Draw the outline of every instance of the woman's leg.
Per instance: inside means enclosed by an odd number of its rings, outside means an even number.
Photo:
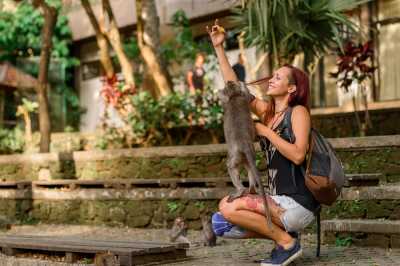
[[[230,222],[250,231],[249,234],[254,234],[255,237],[262,237],[272,239],[279,245],[286,249],[291,247],[295,241],[283,228],[280,218],[281,215],[285,210],[279,207],[272,199],[268,197],[268,203],[270,207],[272,222],[272,228],[268,227],[267,225],[262,198],[256,195],[247,195],[247,196],[236,199],[232,202],[228,202],[226,197],[221,200],[219,206],[220,211],[225,218]]]

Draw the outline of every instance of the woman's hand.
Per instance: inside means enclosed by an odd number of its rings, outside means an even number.
[[[265,128],[266,126],[263,124],[258,122],[256,123],[255,124],[256,135],[261,136],[263,135],[262,132]]]
[[[208,33],[209,33],[213,46],[216,47],[221,46],[225,40],[225,31],[223,27],[219,26],[218,21],[216,18],[215,23],[211,28],[211,31],[207,25],[206,28]]]

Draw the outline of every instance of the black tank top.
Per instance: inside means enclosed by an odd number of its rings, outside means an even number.
[[[305,163],[305,159],[302,165],[296,165],[291,161],[285,157],[278,151],[266,137],[260,137],[260,145],[262,150],[266,157],[268,172],[268,179],[267,190],[270,195],[285,195],[290,197],[307,209],[313,212],[319,207],[319,203],[315,199],[312,194],[305,185],[304,175]],[[284,118],[276,128],[275,131],[280,137],[291,143],[295,143],[295,137],[292,131],[291,122],[291,118],[292,108],[289,107],[284,116]]]
[[[205,72],[203,68],[201,67],[194,67],[196,68],[192,69],[193,75],[192,77],[193,85],[195,88],[196,89],[203,90],[204,88],[204,78]]]

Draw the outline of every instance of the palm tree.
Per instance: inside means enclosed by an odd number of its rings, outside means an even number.
[[[340,48],[344,37],[341,33],[345,27],[349,32],[354,32],[356,27],[344,13],[369,0],[256,0],[242,0],[242,4],[241,8],[235,8],[233,18],[239,25],[238,30],[244,32],[246,43],[272,55],[274,65],[278,65],[291,62],[297,54],[304,53],[306,63],[311,63],[313,58],[321,55],[329,49]]]

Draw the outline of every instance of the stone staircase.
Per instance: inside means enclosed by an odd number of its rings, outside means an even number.
[[[400,248],[400,183],[387,183],[382,174],[359,174],[357,175],[350,175],[340,198],[333,206],[324,208],[322,214],[321,228],[323,240],[323,243],[334,243],[338,245],[344,245],[351,244],[363,246],[377,246],[387,248]]]

